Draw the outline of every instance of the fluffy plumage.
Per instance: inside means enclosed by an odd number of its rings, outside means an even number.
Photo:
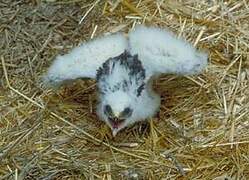
[[[168,31],[153,27],[147,28],[149,27],[139,26],[134,30],[129,33],[129,50],[132,55],[137,54],[142,61],[145,68],[147,70],[148,78],[156,74],[169,73],[184,75],[189,75],[199,73],[207,64],[207,54],[199,52],[189,43],[185,40],[176,38],[174,34]]]
[[[128,90],[131,94],[135,94],[136,96],[140,96],[145,84],[144,82],[145,78],[145,70],[142,65],[141,61],[139,60],[137,55],[132,56],[126,51],[119,56],[112,58],[109,59],[98,69],[97,74],[97,78],[98,86],[100,90],[101,94],[106,94],[120,90],[122,90],[128,92]]]
[[[66,80],[72,80],[83,77],[88,78],[96,78],[96,71],[105,61],[111,57],[117,56],[124,52],[127,47],[128,43],[127,39],[120,33],[116,33],[118,34],[109,35],[99,38],[93,40],[82,44],[74,49],[69,53],[62,56],[61,55],[57,56],[50,68],[49,68],[46,77],[45,75],[43,80],[45,84],[54,86],[60,84]]]
[[[158,28],[150,27],[138,26],[128,34],[128,39],[121,34],[116,34],[96,39],[81,45],[64,56],[58,56],[55,61],[49,69],[44,79],[45,83],[54,84],[59,84],[64,81],[87,77],[97,79],[99,94],[99,102],[97,110],[98,116],[108,124],[112,130],[114,136],[122,129],[138,121],[145,120],[153,116],[159,108],[160,104],[160,97],[153,91],[152,86],[153,77],[165,73],[170,73],[183,75],[188,74],[195,74],[200,72],[207,64],[207,55],[198,51],[190,44],[184,40],[176,38],[172,33]]]
[[[130,124],[153,116],[160,104],[160,98],[153,91],[150,84],[145,84],[146,73],[137,55],[132,56],[126,51],[119,56],[112,58],[108,59],[99,69],[97,73],[97,81],[100,94],[99,96],[100,100],[100,103],[98,107],[98,114],[112,129],[114,137],[117,132]],[[115,120],[114,118],[118,118]]]

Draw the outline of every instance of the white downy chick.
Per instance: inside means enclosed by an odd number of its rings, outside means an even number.
[[[88,42],[76,48],[66,55],[57,57],[55,61],[49,69],[47,74],[44,78],[44,82],[52,84],[59,84],[65,80],[70,80],[87,77],[96,78],[99,91],[99,103],[97,109],[97,114],[112,130],[114,136],[122,129],[133,124],[138,121],[142,121],[154,116],[158,110],[160,105],[160,96],[155,93],[152,88],[152,82],[155,77],[161,74],[170,73],[175,74],[186,75],[199,73],[207,64],[207,55],[198,51],[190,44],[184,40],[176,38],[172,33],[158,28],[139,26],[128,34],[128,40],[121,34],[117,34],[111,35]]]
[[[97,75],[97,79],[100,95],[100,103],[97,108],[99,116],[109,125],[112,130],[114,136],[122,129],[133,124],[135,122],[144,120],[147,118],[153,117],[159,108],[160,102],[160,97],[153,92],[151,84],[146,82],[146,71],[143,67],[141,61],[139,60],[137,55],[132,56],[126,51],[120,55],[120,56],[108,59],[102,66],[98,71]]]

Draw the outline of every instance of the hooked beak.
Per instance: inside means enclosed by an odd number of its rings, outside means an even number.
[[[120,117],[120,113],[118,112],[114,112],[114,117],[119,118]]]

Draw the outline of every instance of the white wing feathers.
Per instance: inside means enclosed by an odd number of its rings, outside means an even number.
[[[153,75],[165,73],[181,74],[182,75],[199,73],[207,64],[207,54],[202,53],[197,51],[191,44],[184,40],[176,38],[171,32],[163,30],[158,28],[150,27],[139,26],[129,33],[129,49],[132,55],[137,54],[139,58],[142,62],[145,67],[148,78]]]
[[[84,77],[89,78],[95,78],[96,76],[97,70],[105,61],[111,57],[117,56],[124,52],[128,44],[127,39],[120,33],[106,36],[81,44],[79,47],[74,48],[72,51],[65,55],[61,56],[57,56],[55,60],[49,69],[43,80],[46,85],[56,85],[61,83],[66,80],[71,80]]]
[[[53,85],[60,84],[62,81],[75,79],[85,77],[92,78],[96,78],[97,69],[102,66],[103,63],[110,58],[118,56],[128,49],[129,52],[133,55],[138,54],[138,58],[142,63],[146,71],[146,79],[148,80],[151,76],[164,73],[182,74],[182,75],[199,73],[207,64],[207,54],[199,52],[189,43],[185,40],[176,38],[172,33],[158,28],[150,27],[138,26],[128,34],[128,40],[124,35],[120,33],[106,36],[84,43],[67,54],[62,56],[57,56],[55,60],[49,69],[43,80],[47,84]]]

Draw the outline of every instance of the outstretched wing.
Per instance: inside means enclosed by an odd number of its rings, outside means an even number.
[[[71,80],[79,78],[96,78],[97,69],[107,60],[111,57],[117,56],[124,52],[127,48],[128,44],[127,39],[120,33],[106,36],[81,44],[79,47],[74,48],[71,52],[62,56],[61,55],[57,56],[53,63],[49,68],[46,74],[43,79],[44,83],[47,85],[52,85],[52,86],[60,84],[66,80]]]
[[[182,39],[176,38],[171,32],[160,29],[159,28],[139,26],[129,33],[129,49],[132,55],[137,54],[139,58],[142,62],[146,70],[147,75],[146,75],[148,79],[154,75],[165,73],[175,74],[188,75],[199,73],[207,64],[207,54],[198,51],[189,43]]]

